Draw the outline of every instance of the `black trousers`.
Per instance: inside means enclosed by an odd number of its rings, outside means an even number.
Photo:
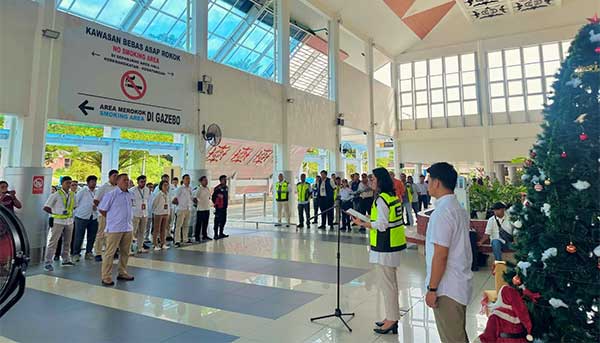
[[[427,195],[419,195],[418,198],[419,210],[426,209],[428,209],[429,201],[429,199]]]
[[[361,198],[359,208],[360,206],[360,211],[363,215],[364,214],[370,215],[373,202],[373,197],[368,197],[370,198]]]
[[[82,248],[82,244],[87,231],[86,253],[92,254],[92,252],[96,237],[98,228],[98,223],[97,219],[84,219],[75,217],[74,222],[74,241],[72,245],[72,255],[80,255]]]
[[[214,228],[214,230],[215,236],[223,234],[227,218],[227,209],[215,209]]]
[[[351,223],[350,216],[344,212],[348,210],[349,209],[351,209],[353,205],[353,201],[343,201],[341,202],[342,216],[342,224],[341,228],[344,228],[350,230],[351,228]]]
[[[314,216],[313,223],[316,224],[317,224],[318,219],[319,203],[317,198],[314,198],[313,201],[314,212]]]
[[[419,202],[412,202],[412,207],[415,214],[415,218],[418,218],[418,212],[420,211],[419,207]]]
[[[332,226],[333,226],[334,213],[335,209],[330,209],[333,207],[334,203],[332,199],[323,198],[319,198],[319,205],[321,212],[321,226],[325,226],[327,221],[327,225]],[[326,210],[330,210],[326,212],[325,213]]]
[[[304,225],[304,215],[306,215],[307,226],[310,226],[310,203],[305,203],[307,204],[298,204],[299,223],[300,227]]]
[[[197,215],[194,233],[195,241],[199,241],[201,237],[204,238],[208,236],[207,233],[209,218],[210,211],[208,210],[204,210],[206,211],[197,211]]]

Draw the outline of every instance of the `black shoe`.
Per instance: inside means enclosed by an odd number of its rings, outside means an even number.
[[[95,259],[96,262],[102,262],[102,260],[103,260],[101,255],[96,255],[94,259]]]
[[[286,227],[289,228],[291,226],[288,224],[286,224]]]
[[[230,236],[225,234],[221,234],[220,233],[219,238],[227,238]]]
[[[102,285],[105,286],[113,286],[115,285],[114,281],[106,282],[103,280],[102,281]]]
[[[118,277],[117,275],[117,280],[124,281],[134,281],[134,276],[129,275],[123,276],[119,275]]]
[[[318,229],[323,230],[326,228],[323,224],[322,226],[319,226]]]
[[[299,229],[301,229],[305,227],[303,226],[305,225],[301,224],[296,227]]]
[[[205,236],[201,239],[205,240],[210,241],[212,240],[210,237],[206,236]]]
[[[75,265],[73,262],[69,261],[65,262],[64,263],[63,261],[62,266],[70,266],[68,267],[72,266],[76,266]]]
[[[219,235],[215,234],[214,236],[214,240],[219,240],[221,237]]]
[[[344,231],[345,233],[346,229],[345,228],[341,228],[340,231]]]
[[[314,221],[313,224],[318,224],[318,222],[316,221]]]
[[[279,223],[278,223],[273,225],[276,227],[280,227],[283,225]]]
[[[60,260],[60,256],[54,256],[54,261],[59,261]]]
[[[174,242],[174,247],[178,248],[181,247],[181,243],[177,242],[175,244]]]
[[[191,244],[194,242],[190,239],[188,239],[187,242],[187,244]]]
[[[334,226],[332,225],[330,225],[330,230],[334,230]]]
[[[119,253],[115,253],[113,257],[115,258],[113,259],[119,259]]]
[[[380,334],[387,334],[391,332],[393,334],[398,334],[398,324],[397,322],[387,329],[382,329],[378,328],[374,329],[374,332]]]
[[[173,238],[172,237],[168,237],[167,236],[166,241],[173,241]]]
[[[375,322],[375,325],[378,327],[382,327],[384,324],[384,322]]]

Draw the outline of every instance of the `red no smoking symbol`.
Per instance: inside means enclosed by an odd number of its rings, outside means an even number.
[[[139,72],[135,71],[126,71],[121,78],[120,86],[122,91],[124,95],[130,99],[135,100],[139,100],[144,96],[146,92],[147,86],[146,82],[144,78]]]

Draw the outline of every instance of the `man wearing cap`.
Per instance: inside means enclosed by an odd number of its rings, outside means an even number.
[[[510,249],[510,245],[513,240],[513,232],[514,228],[505,212],[506,212],[506,205],[501,202],[497,202],[491,207],[495,215],[489,218],[487,223],[485,233],[477,245],[481,245],[490,239],[495,260],[500,262],[502,259],[502,251],[506,249]]]

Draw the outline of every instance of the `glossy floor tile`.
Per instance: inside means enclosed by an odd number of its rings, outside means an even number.
[[[424,304],[425,260],[414,248],[404,250],[398,274],[399,298],[402,317],[398,335],[379,336],[372,331],[374,322],[384,318],[384,300],[377,286],[372,266],[368,262],[368,248],[365,236],[357,233],[342,233],[341,248],[342,281],[340,307],[343,311],[356,313],[347,323],[354,329],[351,334],[337,318],[311,322],[309,318],[332,313],[336,307],[336,266],[337,236],[335,232],[305,231],[261,225],[258,231],[253,224],[236,225],[227,229],[232,236],[224,240],[203,243],[130,258],[130,272],[137,277],[133,282],[119,283],[114,287],[100,287],[99,263],[84,261],[73,268],[62,268],[57,264],[55,272],[46,273],[37,268],[31,269],[25,298],[7,318],[14,318],[23,312],[36,312],[39,307],[53,308],[51,313],[60,312],[66,321],[78,321],[76,330],[88,330],[103,342],[124,342],[119,332],[121,327],[143,328],[146,324],[153,327],[145,330],[155,338],[143,340],[175,342],[217,342],[221,341],[256,342],[409,342],[421,343],[439,342],[433,311]],[[472,299],[468,307],[467,330],[472,341],[485,328],[486,317],[479,314],[481,291],[495,287],[490,271],[484,270],[474,274]],[[46,333],[47,323],[41,323],[50,310],[46,309],[29,318],[28,333],[17,333],[0,324],[0,338],[21,342],[35,342]],[[58,341],[69,336],[68,328],[59,325],[57,333],[51,332],[47,342]],[[118,325],[113,333],[108,318],[118,318],[129,325]],[[126,340],[138,338],[133,332]]]

